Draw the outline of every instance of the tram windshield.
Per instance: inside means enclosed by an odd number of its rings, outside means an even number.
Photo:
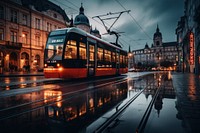
[[[47,43],[45,51],[45,60],[62,60],[63,51],[65,36],[51,36],[53,37],[49,37]]]

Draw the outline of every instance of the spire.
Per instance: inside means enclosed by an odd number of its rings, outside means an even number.
[[[70,26],[71,27],[73,27],[74,26],[73,21],[73,15],[71,15]]]
[[[129,53],[131,53],[131,49],[129,44]]]
[[[145,47],[147,50],[149,47],[147,43],[147,41]]]
[[[159,32],[159,27],[157,23],[157,27],[156,32]]]
[[[80,11],[79,14],[84,14],[84,12],[83,3],[81,3]]]

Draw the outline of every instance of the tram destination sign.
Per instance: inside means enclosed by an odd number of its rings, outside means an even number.
[[[55,39],[57,38],[53,39],[52,38],[51,43],[61,43],[65,40],[63,39],[59,39],[61,38]]]

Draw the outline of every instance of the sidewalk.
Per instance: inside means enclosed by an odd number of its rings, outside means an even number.
[[[44,76],[44,73],[42,72],[37,72],[33,71],[35,72],[2,72],[4,73],[0,74],[0,77],[16,77],[29,76]]]
[[[176,100],[175,106],[176,104],[177,113],[176,117],[180,120],[182,121],[182,126],[185,130],[188,133],[200,133],[200,128],[199,124],[200,120],[200,79],[199,75],[197,75],[190,73],[173,73],[172,76],[173,85],[176,92],[177,102]]]

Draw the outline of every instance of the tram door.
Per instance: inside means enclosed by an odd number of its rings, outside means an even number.
[[[87,55],[88,59],[87,58],[88,61],[88,77],[91,77],[95,75],[95,45],[91,43],[88,43],[88,57]]]
[[[120,73],[120,53],[118,51],[116,54],[116,75],[119,75]]]

